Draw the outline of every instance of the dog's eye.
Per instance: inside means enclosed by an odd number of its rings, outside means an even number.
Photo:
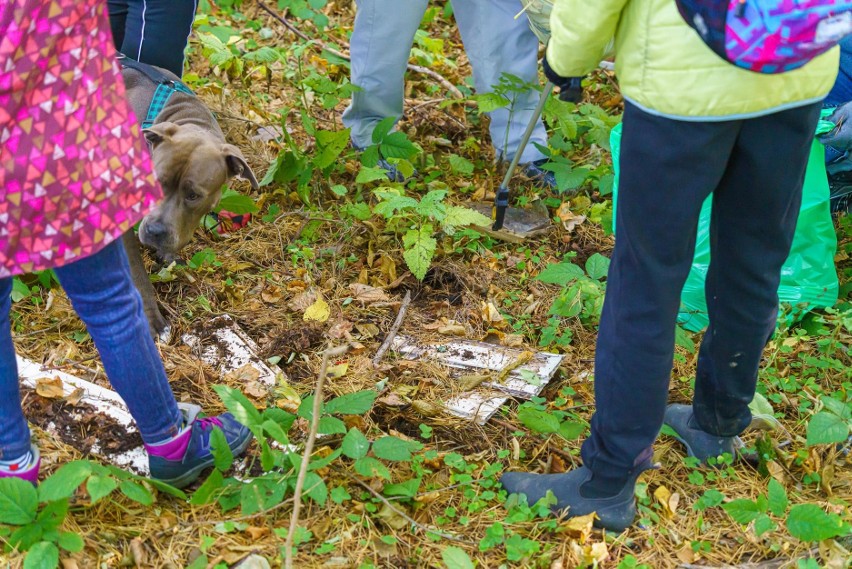
[[[194,191],[189,191],[186,195],[186,200],[191,202],[196,201],[201,198],[201,195]]]

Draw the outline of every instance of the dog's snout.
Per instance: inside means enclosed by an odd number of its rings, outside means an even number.
[[[144,226],[145,232],[152,240],[159,240],[166,236],[167,232],[166,226],[162,223],[158,221],[151,220],[147,222]]]

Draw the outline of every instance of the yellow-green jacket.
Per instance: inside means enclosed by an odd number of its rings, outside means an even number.
[[[718,57],[682,19],[673,0],[555,0],[551,20],[551,36],[547,52],[548,62],[556,73],[565,77],[584,76],[597,66],[611,40],[615,37],[616,71],[623,97],[651,114],[682,120],[723,120],[752,117],[821,100],[833,86],[838,71],[839,49],[835,48],[811,61],[800,69],[777,75],[766,75],[740,69]]]

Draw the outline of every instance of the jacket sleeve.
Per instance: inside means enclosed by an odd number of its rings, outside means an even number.
[[[597,67],[614,37],[623,9],[629,0],[555,0],[550,20],[551,36],[547,49],[547,60],[553,70],[562,77],[582,77]]]

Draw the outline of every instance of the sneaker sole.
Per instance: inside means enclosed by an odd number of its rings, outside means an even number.
[[[189,470],[180,476],[171,479],[157,478],[160,482],[165,483],[178,489],[184,488],[198,479],[204,470],[214,465],[215,461],[212,457],[210,459]],[[253,437],[250,436],[236,448],[231,450],[235,457],[241,455],[252,441]]]

